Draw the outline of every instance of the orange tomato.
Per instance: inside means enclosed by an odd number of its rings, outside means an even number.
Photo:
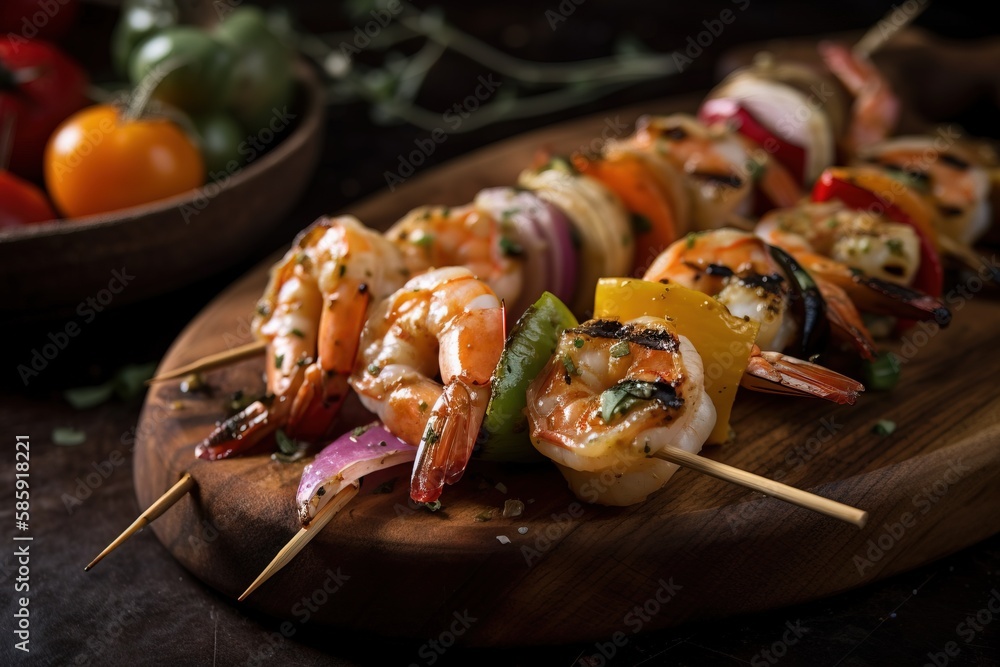
[[[176,124],[164,118],[124,119],[120,108],[112,105],[99,105],[84,109],[70,117],[55,130],[46,147],[44,164],[46,186],[58,209],[67,217],[74,217],[109,212],[170,197],[201,186],[205,179],[205,167],[198,148]]]

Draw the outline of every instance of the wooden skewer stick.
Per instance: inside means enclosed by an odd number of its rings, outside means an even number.
[[[323,528],[345,505],[357,495],[359,488],[354,484],[343,489],[322,508],[318,512],[308,526],[302,528],[279,552],[270,563],[238,599],[242,601],[292,560]]]
[[[751,473],[668,445],[655,454],[657,458],[763,493],[767,495],[863,528],[868,520],[868,513],[858,509]]]
[[[159,498],[93,560],[83,570],[88,571],[132,536],[160,516],[191,490],[195,486],[195,481],[189,473],[185,473],[178,482]]]
[[[907,14],[901,7],[894,7],[862,36],[852,49],[855,55],[863,58],[868,57],[883,46],[900,31],[907,26],[922,13],[930,3],[930,0],[926,0],[921,3],[917,2],[917,7]]]
[[[941,249],[948,255],[958,260],[963,265],[970,270],[977,273],[982,267],[986,267],[990,275],[991,279],[995,282],[1000,283],[1000,269],[993,265],[984,258],[979,256],[972,248],[941,234],[938,238]]]
[[[223,366],[264,353],[267,345],[266,341],[255,341],[248,344],[222,352],[210,355],[174,370],[168,371],[146,381],[147,386],[158,382],[180,378],[190,374],[209,370]]]

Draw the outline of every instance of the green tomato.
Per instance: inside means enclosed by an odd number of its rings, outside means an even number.
[[[226,91],[234,61],[234,55],[230,48],[207,33],[195,28],[184,26],[178,26],[165,29],[149,37],[136,48],[129,60],[129,77],[133,86],[138,86],[154,69],[163,68],[166,72],[153,93],[154,98],[170,104],[190,113],[196,113],[220,107],[226,97]]]
[[[120,18],[113,31],[111,47],[113,64],[117,73],[127,76],[129,58],[134,49],[144,40],[153,34],[165,28],[175,26],[179,20],[179,13],[175,0],[124,0]]]
[[[521,316],[508,336],[499,363],[491,378],[491,398],[488,404],[478,442],[480,448],[479,457],[484,460],[526,462],[543,460],[530,442],[528,418],[525,413],[527,388],[549,361],[558,344],[559,338],[564,329],[577,326],[577,320],[565,305],[551,293],[545,291],[540,298]]]
[[[241,125],[229,113],[219,112],[210,112],[192,118],[200,149],[209,178],[216,180],[235,173],[246,164],[245,156],[240,153],[240,148],[246,140],[246,134]]]
[[[228,105],[232,112],[253,135],[268,126],[272,118],[292,102],[294,91],[293,67],[295,54],[269,29],[264,13],[256,7],[242,7],[237,9],[216,28],[214,35],[220,41],[228,45],[235,52],[235,62],[228,91]]]

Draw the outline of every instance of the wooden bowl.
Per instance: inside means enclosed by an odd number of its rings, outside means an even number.
[[[0,231],[0,291],[4,296],[0,309],[5,315],[56,316],[73,312],[80,303],[108,289],[116,271],[135,276],[110,303],[117,306],[167,292],[203,278],[240,260],[266,231],[287,214],[305,190],[319,160],[324,126],[324,103],[321,83],[312,69],[300,61],[295,72],[298,85],[293,129],[272,149],[220,184],[209,183],[198,189],[166,199],[110,213],[56,221]]]

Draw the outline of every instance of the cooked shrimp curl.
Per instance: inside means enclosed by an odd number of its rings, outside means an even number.
[[[359,338],[371,303],[392,293],[404,283],[402,256],[393,244],[352,217],[321,218],[300,233],[282,259],[272,269],[268,285],[259,302],[253,328],[258,339],[268,342],[266,367],[268,395],[219,425],[196,449],[197,456],[211,460],[246,451],[283,427],[290,436],[309,440],[319,438],[329,431],[348,392],[348,377],[353,368]]]
[[[431,271],[408,281],[401,289],[375,307],[362,332],[359,355],[349,382],[366,408],[377,414],[388,429],[403,440],[419,448],[411,482],[411,497],[417,502],[430,502],[439,498],[444,485],[459,481],[472,453],[489,397],[491,375],[499,360],[504,341],[503,309],[498,298],[486,283],[475,278],[467,268],[452,267]]]
[[[528,388],[527,405],[532,441],[537,450],[555,462],[575,493],[585,501],[618,506],[639,503],[664,485],[678,466],[651,457],[667,445],[698,453],[716,423],[716,409],[705,392],[702,360],[692,344],[662,318],[644,317],[624,323],[612,320],[592,320],[562,333],[551,360]]]

